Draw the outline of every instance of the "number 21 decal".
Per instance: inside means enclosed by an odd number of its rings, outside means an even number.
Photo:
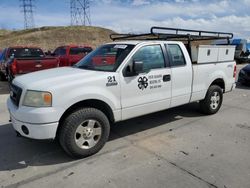
[[[115,76],[110,76],[106,79],[108,79],[108,83],[116,82]]]
[[[115,76],[109,76],[107,77],[107,81],[106,85],[107,87],[119,85],[118,84],[116,80]]]

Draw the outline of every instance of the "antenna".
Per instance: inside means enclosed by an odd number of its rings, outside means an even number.
[[[21,12],[25,13],[24,14],[24,28],[27,29],[33,28],[35,27],[33,14],[34,10],[33,12],[34,4],[34,0],[19,0],[20,2]]]
[[[71,21],[71,25],[82,25],[86,26],[87,25],[91,25],[90,12],[90,1],[88,0],[70,0],[70,5]]]

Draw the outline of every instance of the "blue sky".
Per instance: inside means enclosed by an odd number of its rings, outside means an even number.
[[[109,28],[117,32],[143,32],[148,31],[151,26],[160,26],[207,30],[232,32],[238,37],[250,38],[250,0],[167,0],[91,0],[91,19],[92,25]],[[34,18],[36,27],[47,26],[70,25],[70,12],[69,5],[70,0],[35,0],[35,5],[36,5]],[[19,0],[0,0],[0,28],[13,29],[23,29],[23,16],[20,10],[19,4],[20,6]]]

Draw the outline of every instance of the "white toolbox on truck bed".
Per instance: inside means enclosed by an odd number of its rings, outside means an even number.
[[[200,45],[198,46],[193,46],[192,49],[192,61],[199,64],[200,63],[210,63],[217,62],[232,61],[234,60],[235,46],[231,46],[227,45],[228,46],[220,45],[222,46],[208,45]]]

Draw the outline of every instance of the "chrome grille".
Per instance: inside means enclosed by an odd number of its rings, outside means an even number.
[[[17,106],[19,106],[20,98],[21,98],[22,90],[21,88],[13,84],[10,84],[10,97],[13,103]]]

